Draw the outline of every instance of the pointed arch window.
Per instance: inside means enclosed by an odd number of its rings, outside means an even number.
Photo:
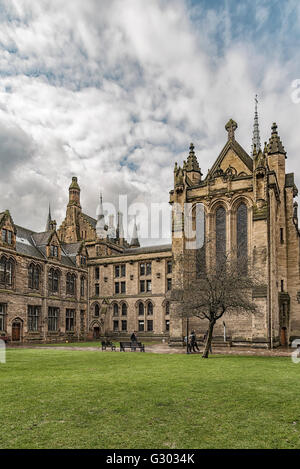
[[[153,306],[152,302],[149,302],[147,305],[147,314],[149,315],[153,315]]]
[[[0,284],[5,287],[12,287],[13,285],[14,271],[14,262],[12,259],[8,259],[4,256],[2,256],[0,260]]]
[[[127,316],[127,307],[126,303],[123,303],[122,306],[122,316]]]
[[[117,303],[115,303],[113,307],[113,314],[114,316],[118,316],[119,314],[119,307]]]
[[[31,289],[39,290],[40,284],[40,267],[33,264],[30,264],[29,268],[28,269],[28,287]]]
[[[59,290],[59,279],[60,275],[59,271],[52,268],[49,270],[48,279],[48,285],[49,291],[53,293],[57,293]]]
[[[94,315],[95,317],[99,317],[100,313],[100,307],[98,303],[96,303],[94,309]]]
[[[245,274],[247,273],[248,253],[248,215],[247,206],[243,203],[241,203],[238,208],[236,217],[237,223],[236,229],[237,233],[237,255],[238,265],[241,270],[241,273]]]
[[[216,212],[216,260],[218,264],[225,261],[224,260],[226,255],[226,211],[223,207],[219,207]]]
[[[68,273],[66,279],[66,290],[67,294],[75,295],[75,291],[76,279],[75,274]]]
[[[144,315],[144,305],[141,301],[138,306],[138,313],[140,316]]]

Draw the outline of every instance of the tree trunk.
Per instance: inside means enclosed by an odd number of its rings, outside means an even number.
[[[210,321],[209,324],[208,334],[207,335],[205,347],[202,357],[203,358],[208,358],[210,348],[211,348],[212,339],[213,335],[213,331],[215,323],[215,321]]]

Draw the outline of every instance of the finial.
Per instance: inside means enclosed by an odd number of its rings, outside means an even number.
[[[232,119],[231,118],[225,126],[225,128],[228,133],[228,140],[235,140],[235,131],[238,127],[237,123]]]

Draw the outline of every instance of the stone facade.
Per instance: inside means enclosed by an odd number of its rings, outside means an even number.
[[[130,245],[123,237],[122,214],[118,214],[116,229],[112,215],[106,225],[101,196],[95,219],[82,212],[78,179],[73,177],[69,190],[69,199],[65,219],[59,228],[49,214],[45,232],[37,233],[15,225],[9,211],[0,213],[0,335],[14,341],[54,341],[91,339],[106,336],[117,338],[129,336],[134,331],[142,338],[166,338],[172,344],[181,343],[186,331],[186,323],[178,315],[182,310],[182,291],[197,274],[196,250],[189,247],[190,235],[186,229],[185,207],[189,207],[195,229],[197,222],[195,216],[197,204],[202,204],[205,212],[205,237],[213,242],[206,250],[205,263],[213,262],[216,246],[216,214],[221,207],[224,213],[225,246],[226,252],[236,252],[240,233],[239,210],[243,205],[245,216],[243,222],[246,227],[247,257],[254,271],[259,272],[261,283],[252,293],[261,313],[254,315],[238,315],[225,318],[227,336],[231,338],[233,344],[260,347],[271,347],[287,343],[300,335],[299,240],[297,205],[294,201],[297,191],[292,173],[286,173],[286,153],[274,124],[269,142],[262,151],[257,137],[258,127],[256,122],[256,146],[254,141],[251,157],[235,139],[237,124],[231,119],[226,126],[228,140],[204,180],[192,143],[187,160],[181,167],[176,164],[174,171],[174,187],[170,193],[170,203],[173,208],[172,245],[140,247],[136,227]],[[190,320],[190,325],[200,336],[208,330],[205,321]],[[223,325],[221,321],[215,328],[215,336],[223,336]]]
[[[87,325],[87,309],[88,304],[86,254],[85,247],[80,243],[65,245],[60,242],[54,229],[43,233],[36,233],[15,225],[8,211],[0,213],[0,227],[1,231],[0,250],[0,338],[3,336],[14,342],[52,341],[71,340],[84,338]]]
[[[197,204],[203,204],[205,215],[205,236],[211,243],[206,250],[206,262],[211,262],[216,252],[216,214],[219,207],[223,208],[226,214],[226,253],[233,253],[237,251],[237,212],[242,203],[246,208],[247,251],[248,263],[259,276],[262,285],[251,293],[259,309],[259,315],[235,315],[224,317],[227,337],[231,338],[233,344],[270,347],[286,344],[294,338],[300,336],[299,273],[299,238],[297,204],[294,199],[298,192],[294,182],[294,173],[286,174],[286,153],[278,134],[276,124],[273,124],[271,136],[263,151],[254,145],[252,158],[245,151],[235,139],[236,123],[231,119],[226,126],[228,140],[216,161],[204,180],[192,145],[189,156],[182,168],[176,165],[174,172],[174,189],[170,194],[170,203],[174,206],[172,251],[174,263],[170,337],[172,342],[179,341],[186,332],[186,322],[176,319],[181,309],[180,292],[187,287],[189,277],[183,273],[189,270],[191,276],[196,275],[193,250],[187,249],[188,236],[184,227],[184,217],[178,221],[181,212],[188,203],[194,211]],[[200,336],[207,331],[207,322],[194,319],[190,324]],[[215,336],[223,336],[223,324],[220,320],[215,327]]]

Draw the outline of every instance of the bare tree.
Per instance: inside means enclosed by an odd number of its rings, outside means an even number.
[[[208,331],[204,351],[202,357],[207,359],[212,342],[214,326],[225,314],[236,313],[250,313],[255,314],[257,311],[257,307],[252,298],[252,292],[260,283],[250,272],[246,261],[233,255],[218,256],[214,265],[209,268],[200,269],[197,274],[197,277],[190,281],[188,287],[183,290],[183,306],[181,317],[195,317],[208,320]],[[203,248],[199,252],[200,257],[203,256]]]

